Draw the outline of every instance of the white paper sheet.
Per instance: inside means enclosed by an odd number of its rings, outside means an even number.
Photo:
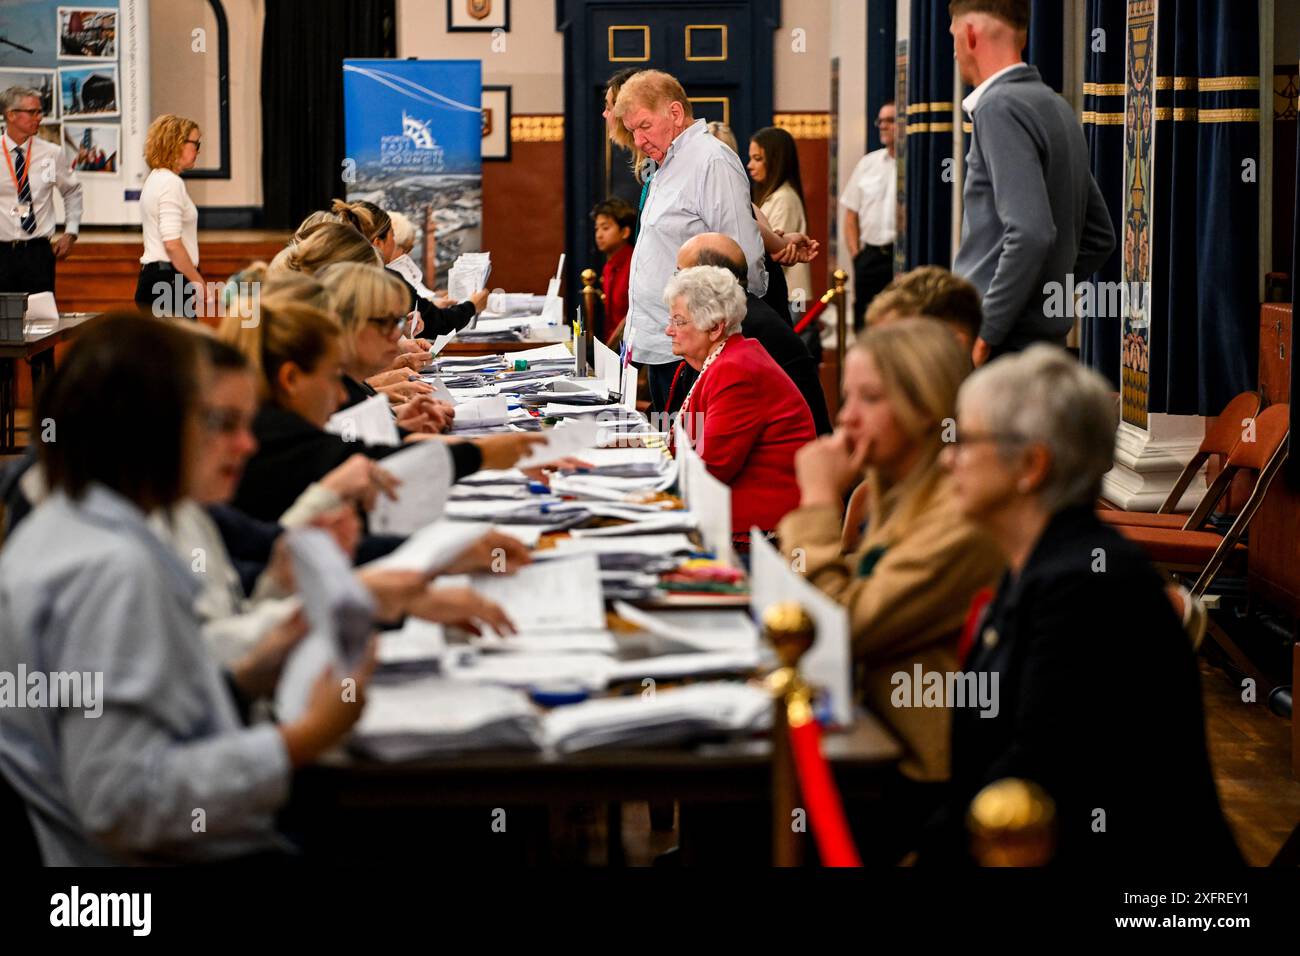
[[[696,547],[684,533],[671,534],[629,535],[610,538],[564,538],[557,541],[551,550],[538,552],[534,557],[539,560],[564,557],[577,554],[630,553],[653,555],[674,555],[695,551]]]
[[[377,394],[351,407],[337,412],[328,420],[325,431],[341,436],[346,441],[356,441],[374,445],[399,445],[401,441],[388,399],[384,394]]]
[[[527,455],[515,464],[518,469],[533,468],[567,456],[581,457],[582,451],[595,447],[601,431],[601,426],[593,421],[579,421],[565,424],[542,432],[546,439],[546,443],[531,449]]]
[[[622,378],[621,373],[621,364],[618,354],[608,347],[597,337],[593,337],[594,353],[594,369],[595,377],[603,380],[606,385],[608,393],[616,393],[620,391]]]
[[[454,426],[457,429],[472,427],[488,427],[506,424],[510,417],[509,402],[504,395],[489,396],[462,401],[456,404]]]
[[[441,660],[446,650],[445,632],[442,625],[409,616],[399,630],[380,632],[376,658],[381,665],[398,665],[418,663],[432,663]]]
[[[473,587],[486,597],[503,607],[517,630],[527,633],[573,630],[596,630],[605,628],[604,605],[600,584],[598,560],[593,553],[567,560],[553,560],[525,566],[512,575],[480,574],[472,576]]]
[[[413,570],[431,573],[441,570],[461,556],[470,546],[484,535],[486,529],[480,524],[442,520],[423,528],[411,536],[390,554],[367,563],[366,568]]]
[[[851,649],[848,611],[793,570],[790,562],[755,528],[751,534],[751,606],[756,620],[761,620],[766,607],[785,601],[794,601],[801,605],[814,621],[816,628],[815,644],[801,660],[801,673],[812,683],[826,689],[835,722],[846,727],[853,720]]]
[[[376,534],[410,535],[440,518],[443,514],[454,478],[454,467],[448,446],[440,441],[425,441],[416,443],[385,458],[381,466],[402,481],[394,501],[381,492],[370,515],[370,530]]]
[[[531,362],[543,360],[572,360],[572,354],[566,344],[559,343],[512,352],[507,357],[509,361],[524,360]]]
[[[744,611],[704,609],[696,610],[647,611],[638,609],[622,601],[615,601],[614,610],[620,617],[648,632],[703,651],[757,651],[760,646],[759,632],[750,614]]]
[[[675,446],[677,455],[679,487],[687,508],[699,518],[701,536],[707,548],[714,553],[719,561],[734,567],[736,562],[731,542],[732,525],[730,488],[712,475],[704,462],[694,450],[678,419]]]

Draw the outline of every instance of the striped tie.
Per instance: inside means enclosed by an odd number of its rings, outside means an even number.
[[[29,178],[24,175],[26,168],[26,162],[21,146],[15,150],[15,176],[21,187],[18,196],[20,206],[25,204],[28,210],[27,215],[21,219],[21,226],[28,235],[34,235],[36,230],[36,219]]]

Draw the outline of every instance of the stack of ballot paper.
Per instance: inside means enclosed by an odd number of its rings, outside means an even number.
[[[349,442],[359,442],[371,445],[399,445],[401,441],[389,401],[385,395],[377,394],[355,405],[337,412],[328,419],[325,430],[340,437]]]
[[[524,693],[504,687],[485,686],[430,677],[397,682],[373,682],[368,690],[365,708],[349,742],[353,750],[378,759],[396,761],[472,750],[495,749],[537,749],[543,737],[538,712]]]
[[[526,315],[533,316],[540,315],[546,300],[546,296],[527,293],[516,293],[492,292],[489,296],[486,310],[484,314],[501,315]]]
[[[462,253],[455,261],[449,271],[448,280],[448,297],[457,302],[467,300],[480,290],[484,289],[491,271],[490,254],[485,252]]]
[[[647,697],[639,695],[595,699],[553,710],[542,719],[545,743],[559,752],[568,753],[608,746],[639,746],[672,744],[703,735],[752,733],[769,729],[773,705],[770,694],[762,688],[731,682],[705,682],[659,692]]]

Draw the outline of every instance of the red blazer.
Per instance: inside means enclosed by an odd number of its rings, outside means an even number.
[[[699,380],[691,396],[684,427],[696,450],[714,476],[731,487],[733,533],[747,534],[752,525],[766,531],[774,530],[782,517],[799,505],[800,494],[795,475],[794,456],[801,447],[816,438],[812,416],[806,401],[786,374],[757,341],[734,334],[723,351]]]
[[[597,330],[599,336],[604,342],[625,317],[629,306],[629,288],[630,270],[633,248],[630,242],[625,244],[608,259],[604,267],[602,277],[602,289],[605,295],[605,324],[603,329]]]

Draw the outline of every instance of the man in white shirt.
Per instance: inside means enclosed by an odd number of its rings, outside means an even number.
[[[896,234],[896,171],[895,148],[896,113],[894,102],[882,104],[875,122],[884,148],[867,153],[857,164],[839,201],[845,209],[844,236],[854,267],[854,330],[862,331],[866,310],[871,301],[893,278],[893,245]]]
[[[632,361],[646,367],[653,411],[663,411],[679,359],[673,355],[667,334],[668,312],[661,296],[675,271],[678,251],[685,241],[699,234],[719,232],[734,239],[743,249],[749,268],[749,290],[761,297],[767,288],[763,243],[753,211],[748,176],[736,153],[709,133],[705,120],[695,120],[689,100],[677,79],[661,71],[649,70],[635,74],[622,86],[613,113],[632,134],[636,146],[657,165],[641,214],[641,224],[630,267],[629,304],[623,340],[633,349]]]
[[[77,237],[82,209],[82,188],[62,147],[37,136],[43,112],[38,91],[14,86],[0,94],[0,110],[4,114],[5,132],[0,138],[5,151],[5,167],[0,174],[0,292],[54,292],[55,260],[68,254]],[[54,189],[63,194],[66,222],[64,235],[52,242],[55,226]]]

